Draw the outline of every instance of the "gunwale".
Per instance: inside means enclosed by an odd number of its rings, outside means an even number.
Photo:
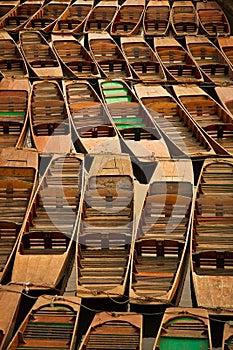
[[[139,308],[144,310],[145,307],[165,308],[170,305],[178,305],[183,287],[184,280],[187,270],[188,261],[187,257],[189,245],[189,240],[191,224],[192,202],[194,187],[194,183],[191,160],[161,159],[149,183],[145,189],[144,201],[142,203],[140,212],[135,229],[135,236],[132,244],[131,255],[131,265],[129,285],[129,297],[131,308]]]
[[[32,141],[38,152],[43,153],[69,152],[72,146],[71,141],[71,132],[69,115],[67,109],[65,97],[61,88],[56,80],[45,80],[41,81],[35,81],[32,83],[31,92],[29,98],[29,118]]]
[[[192,120],[189,115],[171,94],[161,85],[139,84],[135,84],[134,89],[139,99],[144,105],[161,130],[187,155],[192,158],[206,157],[215,154],[215,152],[210,144],[196,124]],[[174,133],[174,128],[177,131]]]
[[[98,66],[102,74],[102,77],[112,79],[116,78],[127,79],[132,79],[133,77],[130,68],[126,59],[121,49],[115,41],[108,32],[97,33],[91,32],[88,35],[88,41],[90,52],[94,60]]]
[[[171,8],[171,15],[170,19],[172,28],[176,37],[182,37],[186,35],[197,35],[199,28],[198,16],[197,15],[196,9],[192,1],[187,0],[185,1],[174,1]]]
[[[40,79],[60,79],[63,77],[63,73],[61,65],[57,57],[48,41],[45,38],[40,31],[30,30],[25,31],[19,31],[19,46],[30,69],[29,75],[32,78],[36,77]]]
[[[7,16],[12,11],[20,4],[20,0],[0,0],[0,21],[2,21],[6,15]]]
[[[34,13],[36,12],[43,6],[44,0],[26,0],[25,2],[20,4],[20,3],[11,11],[6,15],[5,15],[3,19],[0,19],[0,27],[10,33],[18,33],[25,26],[27,22]]]
[[[230,34],[231,29],[230,24],[226,15],[219,4],[215,1],[211,0],[213,1],[203,2],[199,2],[199,0],[196,4],[196,9],[199,19],[199,23],[202,29],[205,34],[206,35],[210,37],[229,36]]]
[[[48,33],[52,31],[58,17],[69,7],[70,1],[71,0],[52,0],[48,2],[45,1],[42,6],[38,11],[34,13],[34,15],[30,17],[29,21],[25,24],[24,29],[31,30],[39,30],[44,33]]]
[[[94,317],[78,349],[79,350],[84,350],[88,345],[89,340],[98,342],[98,334],[101,334],[101,338],[100,342],[103,350],[107,348],[109,341],[112,347],[124,347],[125,350],[134,349],[142,350],[142,316],[136,313],[130,312],[115,312],[117,313],[98,312]],[[95,341],[95,335],[96,334],[97,338]]]
[[[76,295],[85,299],[105,299],[112,298],[123,299],[126,288],[130,261],[129,254],[131,241],[133,237],[134,216],[135,211],[134,200],[134,178],[131,160],[128,154],[119,153],[121,154],[98,154],[94,156],[91,166],[86,179],[81,206],[81,215],[77,232],[76,257]],[[111,206],[111,201],[114,201],[114,206]]]
[[[0,122],[2,130],[2,133],[0,137],[0,148],[7,147],[21,147],[25,144],[25,139],[28,127],[28,103],[30,91],[30,85],[28,79],[23,79],[6,78],[6,77],[1,80],[0,85],[0,96],[4,98],[0,104],[1,106],[1,113]],[[4,123],[9,123],[7,128],[4,131]]]
[[[203,342],[197,345],[203,347],[203,349],[208,350],[208,349],[212,350],[212,345],[210,329],[210,323],[209,316],[207,310],[195,308],[169,307],[165,311],[162,321],[153,346],[153,350],[159,349],[161,350],[166,348],[172,342],[176,345],[182,342],[185,346],[190,347],[192,343],[196,344],[198,340]],[[168,340],[168,344],[166,341],[166,336]]]
[[[20,231],[32,201],[37,184],[38,164],[38,153],[33,149],[28,148],[23,149],[19,149],[12,147],[8,147],[0,150],[1,190],[2,194],[1,197],[1,233],[2,252],[4,252],[4,246],[6,251],[4,260],[4,255],[2,256],[1,263],[0,282],[3,282],[8,277],[20,236]],[[11,192],[7,195],[7,189]]]
[[[216,311],[220,315],[227,315],[232,314],[232,286],[233,282],[232,265],[232,246],[231,242],[232,222],[232,187],[233,179],[232,175],[233,163],[233,159],[221,157],[221,158],[206,159],[203,164],[198,181],[194,197],[195,205],[195,211],[193,211],[193,225],[191,233],[190,248],[190,264],[192,285],[194,296],[194,301],[197,307],[204,307],[214,315]]]
[[[227,112],[221,105],[206,92],[198,86],[183,87],[181,86],[173,86],[173,89],[179,101],[183,106],[187,112],[194,121],[201,129],[217,154],[228,156],[232,155],[233,120],[232,115]],[[198,106],[196,103],[197,99],[199,99]]]
[[[66,98],[67,108],[70,115],[71,126],[73,133],[73,142],[77,151],[80,150],[85,153],[104,153],[109,152],[116,153],[120,153],[121,149],[118,135],[110,119],[100,98],[92,86],[88,81],[81,81],[73,80],[71,81],[63,81],[63,88]]]
[[[82,41],[75,38],[72,34],[66,33],[64,34],[52,33],[51,38],[51,43],[54,50],[58,57],[61,61],[63,66],[63,70],[66,75],[71,78],[88,79],[101,77],[100,71],[89,52],[82,43]]]
[[[233,36],[229,36],[227,37],[218,37],[218,44],[221,50],[227,58],[232,66],[233,64]]]
[[[82,184],[82,174],[83,154],[74,153],[55,154],[51,157],[46,168],[46,160],[40,164],[40,168],[45,167],[44,172],[39,179],[38,185],[23,223],[20,233],[20,238],[18,242],[11,278],[13,282],[25,281],[29,281],[29,287],[30,291],[55,291],[62,282],[65,276],[65,272],[72,258],[72,253],[74,249],[74,241],[80,208],[80,200]]]
[[[28,343],[31,347],[40,346],[47,348],[55,346],[58,349],[65,349],[74,350],[77,336],[78,325],[80,313],[80,305],[81,301],[79,298],[71,296],[61,296],[43,295],[39,297],[26,316],[19,327],[6,350],[12,350],[21,345],[23,347],[27,348]],[[27,334],[27,325],[31,330],[31,338]],[[39,331],[40,337],[36,336]]]
[[[163,67],[160,60],[155,53],[151,48],[148,43],[144,40],[142,36],[133,36],[129,37],[121,37],[120,40],[121,46],[123,53],[131,68],[136,78],[144,82],[163,83],[167,81],[166,75]]]
[[[232,339],[233,335],[232,322],[230,321],[226,321],[224,324],[223,333],[222,346],[222,350],[231,350],[232,348]]]
[[[167,79],[172,82],[187,83],[198,83],[205,82],[201,71],[199,67],[193,58],[187,50],[173,37],[154,37],[154,50],[157,54],[167,74]],[[187,38],[188,36],[184,36]]]
[[[119,6],[118,5],[118,0],[100,0],[91,10],[87,16],[84,24],[83,31],[84,33],[95,32],[108,31],[114,16]]]
[[[29,78],[29,74],[25,58],[24,57],[18,46],[14,40],[7,31],[0,29],[0,71],[3,77],[24,78]]]
[[[109,29],[110,31],[111,36],[129,36],[137,34],[139,32],[145,9],[145,0],[126,0],[119,8],[116,12],[111,23],[111,25]],[[117,29],[118,26],[122,26],[123,24],[123,28]],[[135,11],[137,8],[137,12]],[[131,11],[129,10],[132,9]],[[125,16],[126,18],[123,17]]]
[[[202,35],[198,35],[196,36],[186,36],[185,39],[188,52],[199,66],[202,73],[204,77],[205,83],[211,83],[215,85],[223,85],[232,84],[233,76],[233,68],[225,56],[217,46],[209,40],[206,36]]]
[[[147,4],[146,5],[145,11],[143,17],[143,26],[144,34],[147,36],[160,36],[167,35],[170,25],[170,4],[168,0],[160,0],[159,2],[156,0],[149,0]],[[151,30],[152,23],[154,28],[152,29]],[[153,8],[155,12],[153,14]]]
[[[53,28],[52,32],[55,33],[60,32],[58,33],[63,33],[63,32],[67,33],[77,34],[83,31],[83,29],[86,18],[93,7],[93,0],[75,0],[75,1],[71,3],[63,13],[59,16],[54,25]]]
[[[231,86],[217,86],[216,88],[215,86],[215,91],[220,101],[223,106],[232,117],[233,117],[233,108],[232,101],[233,91],[233,87]]]

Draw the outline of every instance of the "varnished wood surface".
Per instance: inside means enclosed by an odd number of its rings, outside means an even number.
[[[158,2],[159,1],[153,0],[151,0],[147,3],[143,17],[143,27],[145,35],[150,36],[156,35],[158,36],[167,35],[169,29],[170,23],[170,5],[168,0],[162,0]]]

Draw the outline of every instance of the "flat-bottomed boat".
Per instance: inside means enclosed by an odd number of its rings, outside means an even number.
[[[174,33],[176,37],[183,37],[186,35],[197,35],[199,27],[198,18],[196,10],[194,5],[192,1],[174,1],[171,8],[171,17],[170,19],[172,28]]]
[[[150,37],[167,35],[169,30],[170,22],[170,5],[168,0],[163,0],[159,1],[155,0],[151,0],[147,3],[143,17],[143,29],[145,36]]]

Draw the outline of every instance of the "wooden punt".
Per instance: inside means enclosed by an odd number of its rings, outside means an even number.
[[[0,218],[1,216],[0,225],[0,283],[7,281],[12,265],[13,258],[15,253],[17,243],[19,239],[19,233],[29,206],[37,183],[38,155],[36,151],[32,149],[17,149],[12,147],[8,147],[0,150]]]
[[[121,312],[123,313],[115,312],[101,312],[96,314],[81,343],[77,350],[94,349],[99,348],[103,350],[111,349],[114,350],[120,349],[129,350],[142,350],[142,315],[130,312]]]
[[[200,83],[204,81],[204,79],[198,65],[196,63],[192,57],[184,47],[173,37],[154,37],[154,49],[161,61],[164,67],[167,74],[167,79],[172,82],[187,83]]]
[[[0,285],[0,307],[1,311],[0,318],[0,350],[6,349],[13,334],[14,329],[18,313],[22,294],[24,287],[20,286],[13,285],[13,286],[8,285],[6,286]]]
[[[59,61],[57,57],[48,42],[42,34],[38,31],[29,30],[27,31],[19,31],[19,45],[22,52],[26,60],[30,70],[30,78],[36,77],[40,79],[61,79],[63,76],[63,72]]]
[[[4,28],[6,31],[12,34],[18,33],[19,31],[23,29],[27,22],[30,18],[32,16],[40,9],[44,2],[44,0],[26,0],[26,1],[14,7],[14,9],[7,14],[2,20],[0,18],[0,28]]]
[[[196,10],[194,5],[192,1],[174,1],[171,8],[171,15],[170,19],[172,28],[174,33],[176,37],[183,37],[186,35],[197,35],[199,27],[198,18]]]
[[[71,137],[70,122],[63,92],[56,80],[46,80],[42,81],[35,81],[33,82],[29,99],[29,113],[30,127],[33,145],[41,153],[69,152],[71,148]]]
[[[11,350],[15,349],[20,350],[46,349],[69,350],[74,350],[77,336],[80,308],[80,298],[69,296],[63,297],[47,295],[39,296],[39,297],[25,318],[6,349]]]
[[[227,111],[232,117],[233,119],[233,86],[217,86],[216,88],[215,86],[215,91],[220,101],[220,102]]]
[[[6,16],[20,4],[20,0],[0,0],[0,21]]]
[[[151,116],[162,131],[186,154],[193,159],[193,158],[206,157],[215,154],[214,150],[198,127],[193,121],[183,107],[182,107],[168,90],[160,85],[155,85],[135,84],[134,89],[140,101],[144,104]]]
[[[145,8],[145,0],[127,0],[123,2],[123,3],[116,12],[109,29],[112,36],[125,36],[125,35],[129,36],[137,34],[139,32],[142,21]]]
[[[233,348],[233,328],[232,321],[226,321],[224,324],[223,333],[222,350],[232,350]]]
[[[79,208],[82,174],[82,165],[83,155],[75,153],[67,153],[63,154],[55,154],[51,159],[46,169],[40,178],[40,182],[23,224],[12,271],[11,281],[16,282],[29,282],[28,287],[30,291],[35,292],[49,291],[51,292],[62,293],[63,289],[63,285],[68,277],[68,268],[73,258],[74,250],[74,238],[79,212]],[[46,158],[40,165],[40,169],[47,166]]]
[[[28,103],[30,88],[28,79],[21,78],[17,79],[5,77],[1,80],[0,85],[0,149],[7,147],[19,147],[24,146],[25,140],[27,134],[28,126]]]
[[[73,2],[72,2],[63,13],[59,16],[54,25],[52,32],[54,33],[58,32],[61,33],[66,32],[74,34],[78,34],[83,31],[83,28],[86,18],[91,10],[93,6],[93,0],[77,0]]]
[[[93,32],[100,32],[108,30],[109,26],[110,26],[112,21],[115,14],[118,9],[118,0],[102,0],[97,3],[95,7],[93,7],[86,18],[83,31],[86,33]]]
[[[122,80],[100,80],[99,85],[102,97],[112,121],[115,125],[121,138],[122,144],[122,151],[128,153],[140,162],[151,162],[155,164],[156,157],[170,157],[168,147],[161,135],[160,131],[154,123],[148,112],[139,101],[136,96],[126,82]]]
[[[130,244],[133,236],[134,214],[134,178],[132,166],[129,155],[123,154],[109,154],[101,155],[99,154],[94,156],[87,178],[81,208],[81,218],[78,230],[78,239],[76,253],[76,260],[77,264],[76,269],[76,295],[85,299],[92,299],[94,298],[107,300],[109,298],[122,299],[126,290],[126,286],[129,266],[129,256]]]
[[[198,1],[196,4],[196,9],[198,16],[199,20],[199,24],[202,29],[204,35],[206,35],[210,37],[229,36],[231,31],[231,29],[230,24],[226,15],[217,1]]]
[[[89,48],[93,58],[101,71],[103,77],[112,79],[117,78],[128,79],[132,79],[132,74],[129,67],[128,63],[125,58],[120,48],[114,40],[109,34],[108,32],[97,33],[90,32],[88,35]]]
[[[218,37],[218,44],[221,50],[230,62],[230,63],[233,67],[233,36],[230,36],[226,37]]]
[[[121,45],[122,50],[133,72],[135,77],[141,81],[145,82],[162,83],[167,81],[166,75],[163,67],[159,59],[155,53],[151,48],[148,43],[144,40],[142,36],[132,36],[130,37],[123,37],[120,39]]]
[[[159,1],[155,0],[151,0],[147,3],[143,17],[143,27],[144,35],[153,37],[154,36],[160,36],[167,35],[168,33],[169,28],[170,24],[170,4],[168,0],[161,0]]]
[[[180,86],[173,86],[174,91],[180,103],[181,103],[192,118],[205,134],[209,142],[217,153],[223,155],[233,155],[233,119],[231,115],[214,99],[204,91],[204,90],[197,86],[184,87]]]
[[[3,76],[6,77],[24,78],[28,78],[29,76],[27,65],[25,60],[15,41],[13,39],[5,30],[0,30],[0,71]]]
[[[29,20],[24,27],[25,29],[36,30],[40,30],[40,31],[45,33],[49,33],[52,31],[57,19],[58,19],[61,14],[67,9],[70,3],[70,0],[50,0],[49,2],[45,1],[43,5]]]
[[[115,129],[111,122],[102,102],[91,84],[87,81],[80,81],[74,80],[72,81],[63,81],[64,93],[65,93],[68,110],[70,112],[70,116],[73,138],[73,142],[76,150],[85,153],[104,153],[111,152],[114,154],[120,153],[121,149],[119,139]]]
[[[233,307],[233,253],[232,237],[233,213],[233,160],[230,158],[206,159],[201,170],[196,192],[195,197],[195,209],[193,212],[193,224],[191,244],[191,277],[194,303],[199,307],[208,308],[211,313],[217,311],[219,315],[224,312],[228,314]]]
[[[138,225],[136,222],[135,237],[131,252],[131,266],[129,286],[129,298],[131,310],[148,310],[147,307],[159,310],[165,308],[169,305],[178,305],[180,299],[188,264],[187,254],[189,253],[188,246],[191,223],[191,210],[193,191],[193,173],[191,160],[175,160],[170,158],[160,161],[147,187],[144,201],[141,207],[141,212],[138,218]]]
[[[205,81],[212,84],[221,85],[227,85],[232,84],[233,78],[233,67],[229,63],[227,59],[219,49],[206,37],[202,35],[195,36],[186,36],[185,39],[187,48],[190,54],[194,59],[200,68],[204,77]]]
[[[68,33],[63,34],[56,33],[52,33],[51,38],[52,47],[57,55],[61,61],[64,74],[70,78],[88,79],[101,77],[99,69],[97,65],[90,54],[82,43],[82,41],[76,39],[73,35]]]
[[[191,308],[171,307],[167,308],[162,319],[160,327],[153,346],[153,350],[163,350],[171,348],[182,347],[186,349],[195,349],[212,350],[211,334],[210,329],[210,323],[209,316],[207,310],[204,310],[196,308]]]

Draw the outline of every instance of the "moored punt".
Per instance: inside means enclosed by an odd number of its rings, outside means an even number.
[[[114,40],[109,34],[108,32],[94,33],[90,32],[88,35],[88,40],[90,51],[96,63],[101,71],[103,76],[112,79],[117,78],[128,79],[132,79],[132,74],[129,67],[128,63],[125,58],[120,48]]]
[[[218,44],[221,50],[230,62],[230,63],[233,67],[233,36],[230,36],[226,37],[218,37]]]
[[[69,296],[63,297],[47,295],[44,295],[39,297],[29,312],[16,332],[9,345],[6,350],[20,349],[23,350],[36,349],[51,349],[51,348],[59,350],[74,350],[77,337],[77,334],[80,310],[80,298]]]
[[[0,28],[4,28],[7,32],[12,33],[16,33],[24,27],[31,16],[33,16],[35,12],[37,12],[43,4],[45,0],[26,0],[26,1],[22,3],[17,6],[5,16],[2,20],[0,18]]]
[[[214,99],[204,91],[204,90],[197,86],[184,87],[180,86],[173,86],[174,91],[179,101],[184,107],[194,121],[202,130],[205,134],[209,142],[217,153],[223,155],[233,155],[233,146],[232,142],[233,138],[233,119],[231,115]]]
[[[212,43],[208,38],[202,35],[195,36],[187,36],[185,37],[187,49],[194,59],[196,63],[200,68],[206,82],[218,85],[223,85],[232,84],[233,80],[233,69],[229,62],[217,46]]]
[[[68,7],[58,18],[55,23],[53,29],[53,33],[60,32],[67,32],[75,34],[82,32],[83,28],[86,18],[93,6],[93,0],[77,0],[68,6]]]
[[[145,8],[145,0],[126,0],[119,8],[116,12],[111,24],[110,29],[110,34],[113,36],[125,36],[125,35],[129,36],[137,34],[139,32],[144,12]]]
[[[213,155],[215,152],[205,137],[189,115],[185,110],[169,92],[163,87],[159,85],[153,85],[135,84],[134,89],[139,99],[145,106],[153,119],[163,132],[187,155],[192,158],[204,157]]]
[[[177,305],[180,299],[188,262],[187,256],[188,252],[188,246],[191,222],[191,210],[193,191],[193,177],[192,164],[190,160],[179,160],[168,159],[160,161],[150,181],[136,228],[136,233],[133,245],[131,251],[131,270],[129,286],[129,297],[131,310],[161,310],[165,308],[170,304]]]
[[[195,196],[195,209],[193,212],[193,224],[191,244],[191,276],[193,291],[193,301],[199,307],[209,308],[209,312],[214,313],[216,310],[219,315],[223,313],[227,314],[233,311],[233,252],[232,237],[233,215],[233,160],[230,158],[217,158],[213,159],[205,160],[201,170]]]
[[[86,49],[84,45],[71,34],[67,33],[63,34],[56,33],[51,35],[52,46],[55,52],[61,61],[63,70],[66,76],[75,78],[84,79],[96,78],[101,77],[101,75],[97,66],[89,52]]]
[[[174,1],[172,5],[171,12],[171,17],[170,19],[172,28],[176,37],[182,37],[186,35],[197,35],[199,27],[198,18],[196,10],[194,5],[192,1]]]
[[[64,96],[62,91],[57,81],[55,80],[45,80],[41,81],[34,81],[32,85],[31,92],[29,99],[29,113],[30,127],[33,144],[40,153],[44,153],[69,152],[71,148],[71,136],[70,123]]]
[[[20,1],[21,0],[0,0],[0,21],[5,17],[3,16],[7,16],[9,12],[13,10],[19,5]]]
[[[174,348],[195,349],[212,350],[212,346],[210,328],[210,324],[208,312],[204,310],[196,308],[191,308],[171,307],[167,308],[162,319],[160,327],[156,338],[153,346],[153,350],[164,350]]]
[[[147,36],[160,36],[167,35],[169,29],[170,21],[170,5],[168,0],[163,0],[159,1],[155,0],[151,0],[147,3],[143,17],[143,25],[144,35]]]
[[[79,212],[80,193],[81,189],[82,165],[83,155],[74,153],[67,153],[63,154],[55,154],[50,160],[47,166],[47,159],[41,161],[40,165],[40,169],[45,167],[44,173],[41,175],[40,182],[23,224],[12,271],[11,280],[16,283],[19,282],[29,282],[29,288],[31,292],[51,291],[62,292],[66,280],[69,276],[68,267],[72,260],[74,251],[74,238]]]
[[[86,299],[92,299],[94,298],[107,300],[109,298],[122,299],[126,291],[126,287],[129,265],[129,254],[131,241],[133,236],[134,216],[134,176],[131,161],[129,156],[125,154],[109,154],[107,155],[95,155],[90,168],[84,191],[83,200],[80,207],[81,217],[78,232],[76,259],[77,265],[76,269],[77,273],[76,292],[77,296]]]
[[[136,96],[128,85],[122,80],[100,80],[99,83],[101,94],[110,116],[118,131],[122,142],[122,151],[130,154],[140,162],[149,162],[155,164],[156,157],[170,157],[169,150],[157,127],[146,110],[136,97]]]
[[[67,106],[71,116],[71,123],[74,145],[77,151],[81,151],[85,153],[120,153],[121,149],[118,136],[105,109],[103,104],[98,95],[90,83],[86,81],[80,81],[75,80],[71,81],[63,81],[63,87],[66,98]]]
[[[79,347],[78,346],[78,350],[93,349],[99,348],[102,350],[106,350],[111,348],[113,350],[121,349],[128,350],[142,350],[142,315],[134,313],[128,312],[116,312],[112,313],[108,312],[101,312],[96,314]]]
[[[233,328],[232,321],[226,321],[224,325],[223,333],[222,350],[232,350],[233,348]]]
[[[8,275],[10,271],[14,254],[19,237],[19,233],[32,198],[37,182],[38,158],[37,152],[33,149],[19,149],[8,147],[10,148],[5,148],[0,151],[0,214],[1,218],[0,225],[0,245],[1,249],[0,256],[0,283],[5,282],[4,279],[9,277]]]
[[[217,1],[198,1],[196,4],[196,8],[199,19],[199,24],[203,31],[203,34],[208,36],[210,37],[229,36],[231,31],[230,25],[227,17],[220,6]]]
[[[13,334],[13,331],[15,326],[20,304],[22,294],[21,293],[25,287],[13,285],[13,286],[8,285],[6,286],[0,285],[0,307],[1,311],[0,318],[0,335],[1,333],[0,342],[0,350],[5,350]]]
[[[173,82],[186,83],[199,83],[204,81],[202,74],[198,66],[192,57],[174,37],[154,37],[154,49],[161,61],[164,67],[167,74],[167,79]]]
[[[217,86],[219,87],[215,87],[215,91],[220,101],[223,106],[232,117],[233,119],[233,86]]]
[[[28,78],[29,74],[28,75],[28,70],[25,59],[24,58],[16,43],[10,35],[4,30],[0,30],[0,71],[3,76],[8,77],[24,78]]]
[[[42,34],[38,31],[29,30],[27,31],[19,31],[19,46],[24,55],[25,58],[30,69],[30,73],[29,73],[31,77],[37,77],[41,79],[51,79],[53,78],[58,79],[63,77],[62,69],[59,61],[57,57],[48,42]]]
[[[0,83],[0,148],[11,147],[19,147],[23,146],[25,139],[27,130],[28,110],[28,101],[30,90],[29,81],[26,79],[3,78]]]
[[[45,33],[51,32],[52,31],[57,19],[68,7],[70,3],[70,0],[51,0],[47,3],[46,1],[43,5],[29,20],[24,27],[26,29],[35,30],[39,30]]]
[[[87,33],[92,32],[99,32],[107,30],[111,23],[116,11],[117,11],[118,7],[118,1],[116,0],[101,0],[92,9],[88,15],[85,22],[83,31]]]
[[[133,36],[129,37],[123,37],[120,39],[121,45],[122,50],[136,78],[144,82],[162,83],[167,81],[166,75],[164,71],[163,67],[157,56],[146,41],[144,40],[142,36]]]

